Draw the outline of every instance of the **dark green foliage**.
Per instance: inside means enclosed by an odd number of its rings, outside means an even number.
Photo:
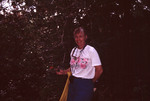
[[[148,101],[149,93],[149,77],[148,67],[149,49],[150,17],[150,5],[148,0],[143,0],[141,3],[140,0],[26,0],[26,5],[21,8],[28,8],[32,6],[36,7],[37,12],[36,13],[32,7],[31,12],[27,12],[24,10],[14,10],[12,15],[6,12],[5,16],[0,15],[0,81],[1,79],[0,88],[0,101],[58,101],[65,82],[66,76],[61,77],[54,74],[54,71],[49,69],[50,66],[54,66],[54,69],[62,68],[64,69],[69,67],[69,57],[71,49],[75,46],[72,34],[74,28],[78,26],[84,26],[88,33],[88,42],[95,47],[98,51],[102,61],[104,70],[103,76],[100,79],[101,82],[97,85],[98,89],[94,101]],[[19,3],[21,4],[24,0],[16,0],[15,4]]]

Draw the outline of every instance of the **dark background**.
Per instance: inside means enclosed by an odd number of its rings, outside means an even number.
[[[26,6],[22,6],[22,8],[31,8],[31,12],[27,12],[24,10],[12,10],[13,14],[6,12],[6,8],[0,7],[0,10],[4,10],[4,14],[0,16],[0,92],[0,101],[58,101],[62,92],[63,88],[65,84],[66,76],[57,76],[54,71],[60,68],[65,69],[69,67],[70,53],[71,50],[75,45],[72,33],[74,28],[81,26],[85,27],[88,35],[88,43],[96,48],[100,56],[103,66],[104,71],[103,74],[96,85],[97,89],[94,96],[93,101],[149,101],[150,92],[149,81],[150,76],[149,71],[149,55],[150,23],[150,2],[147,0],[57,0],[59,1],[51,0],[32,0],[28,1],[26,0]],[[15,7],[23,2],[23,0],[15,0],[12,5]],[[34,12],[34,8],[30,7],[35,5],[37,12]],[[50,69],[51,65],[55,68]]]

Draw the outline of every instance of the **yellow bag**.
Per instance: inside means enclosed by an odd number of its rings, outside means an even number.
[[[64,89],[62,94],[59,100],[60,101],[67,101],[68,91],[69,87],[69,83],[70,83],[69,79],[71,75],[71,72],[67,72],[68,76]]]

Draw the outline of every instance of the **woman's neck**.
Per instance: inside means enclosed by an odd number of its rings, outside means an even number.
[[[85,44],[81,46],[78,46],[78,49],[82,49],[87,45]]]

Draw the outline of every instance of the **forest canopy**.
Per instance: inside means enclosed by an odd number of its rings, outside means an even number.
[[[114,97],[122,96],[121,90],[125,89],[124,96],[134,97],[134,93],[139,99],[143,97],[137,95],[144,91],[145,93],[144,99],[146,101],[148,95],[147,90],[147,81],[149,77],[147,69],[148,60],[148,44],[150,29],[150,4],[149,0],[1,0],[0,3],[0,69],[0,77],[1,81],[0,88],[0,95],[3,101],[21,101],[25,100],[32,101],[56,101],[59,99],[61,92],[59,94],[56,89],[62,90],[64,85],[65,81],[61,81],[62,77],[61,78],[55,75],[54,70],[56,70],[60,68],[64,69],[69,67],[69,55],[71,50],[75,45],[73,37],[73,29],[79,26],[83,26],[87,31],[89,44],[93,45],[98,51],[102,61],[104,70],[104,74],[103,81],[107,81],[103,85],[109,86],[110,94]],[[126,85],[121,83],[121,78],[125,79],[130,78],[128,82],[123,81]],[[128,90],[125,88],[131,88],[131,94],[127,94]],[[53,72],[49,67],[54,67]],[[113,83],[113,86],[110,87],[109,83]],[[105,92],[103,96],[109,96]],[[123,87],[121,89],[117,86]],[[131,77],[127,76],[128,73]],[[143,85],[140,81],[144,82]],[[119,99],[114,101],[120,101]],[[141,86],[137,85],[141,84]]]

